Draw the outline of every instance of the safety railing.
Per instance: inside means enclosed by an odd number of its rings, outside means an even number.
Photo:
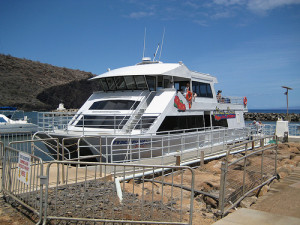
[[[82,161],[86,160],[93,159],[100,162],[105,162],[106,158],[106,154],[102,154],[102,140],[101,136],[83,136],[81,137],[80,137],[63,138],[61,142],[62,150],[62,159],[67,160],[78,161]]]
[[[51,132],[52,132],[55,130],[65,130],[67,127],[69,123],[76,113],[74,112],[38,112],[38,121],[37,119],[38,126],[40,131]]]
[[[5,147],[3,163],[2,186],[3,195],[8,199],[8,197],[22,205],[32,212],[37,215],[39,219],[38,223],[42,221],[43,199],[44,199],[43,194],[43,183],[41,180],[43,173],[43,163],[41,159],[31,154],[28,154],[10,147]]]
[[[135,101],[135,102],[131,108],[130,107],[131,112],[129,115],[125,115],[122,120],[119,124],[118,126],[118,130],[124,129],[123,128],[124,126],[126,131],[131,125],[133,129],[134,128],[138,121],[135,121],[135,117],[138,120],[141,118],[144,113],[145,110],[152,100],[156,92],[155,91],[151,91],[147,96],[146,95],[135,110],[133,108],[135,104],[138,101]],[[144,93],[144,92],[145,91],[141,92],[139,96],[141,97]],[[122,122],[124,121],[125,123]]]
[[[52,221],[90,222],[144,224],[192,224],[194,195],[194,173],[191,168],[182,166],[131,165],[84,162],[58,161],[44,162],[40,158],[7,146],[4,151],[3,186],[3,194],[10,201],[15,201],[38,216],[39,222],[45,224]]]
[[[46,139],[30,140],[26,140],[16,141],[10,142],[8,146],[19,151],[39,157],[45,161],[51,161],[56,159],[58,160],[62,158],[62,150],[60,149],[59,142],[57,138],[44,138]],[[55,150],[55,152],[49,152],[45,147],[45,143],[52,143],[53,147]]]
[[[91,163],[87,163],[54,161],[47,165],[46,177],[48,178],[48,184],[46,188],[44,219],[44,223],[52,220],[98,222],[116,223],[163,224],[192,224],[194,175],[192,169],[185,167],[130,165]],[[62,166],[66,167],[64,176],[65,178],[65,183],[60,183],[56,176],[52,176],[51,171]],[[189,175],[191,179],[187,180],[182,178],[186,175]],[[131,175],[128,175],[126,171],[131,171]]]
[[[248,126],[252,131],[253,134],[270,135],[274,135],[276,131],[276,124],[260,124],[262,125],[249,124]],[[289,132],[288,134],[291,136],[300,136],[300,124],[288,124]]]
[[[38,115],[38,121],[39,131],[54,133],[61,130],[65,131],[66,133],[74,131],[76,132],[80,132],[84,135],[88,135],[95,132],[96,128],[98,132],[100,128],[104,131],[110,130],[115,134],[125,132],[121,129],[125,128],[125,125],[131,121],[130,118],[133,114],[114,114],[108,113],[108,115],[96,115],[98,116],[90,115],[85,115],[79,114],[75,117],[75,113],[67,112],[69,113],[59,112],[39,112]],[[159,115],[160,114],[155,115],[151,114],[143,113],[141,117],[133,125],[133,129],[140,130],[140,133],[142,133],[150,127]]]
[[[220,186],[219,205],[219,212],[220,216],[226,215],[231,209],[235,207],[247,196],[252,192],[253,192],[277,177],[277,142],[276,136],[268,136],[268,137],[257,139],[234,145],[228,149],[226,159],[222,162]],[[276,144],[266,145],[264,144],[270,140],[273,140]],[[238,151],[239,154],[232,155],[234,153],[244,145],[244,149]]]
[[[244,104],[243,97],[239,97],[225,96],[221,96],[223,97],[219,97],[218,100],[219,103],[227,104],[231,104],[242,105]]]
[[[16,132],[2,133],[0,130],[0,141],[2,141],[4,145],[5,146],[9,144],[10,142],[24,140],[30,140],[32,137],[33,133],[31,132]]]
[[[30,132],[6,132],[0,131],[0,175],[2,179],[2,166],[3,168],[2,162],[3,164],[4,150],[5,146],[6,146],[11,142],[21,140],[27,140],[32,138],[32,133]],[[2,191],[2,186],[1,184],[2,180],[1,178],[0,185],[0,191]]]
[[[156,163],[160,160],[161,164],[165,164],[174,159],[169,156],[180,155],[182,161],[188,160],[194,158],[200,157],[200,151],[204,150],[206,156],[207,155],[218,154],[226,149],[225,145],[245,140],[249,135],[249,130],[245,128],[237,129],[229,129],[221,127],[215,127],[213,128],[199,128],[176,131],[158,133],[159,135],[128,136],[116,137],[111,141],[110,152],[109,157],[110,155],[111,162],[117,163],[124,162],[131,162],[146,159],[148,160],[154,158]]]
[[[294,136],[300,136],[300,124],[289,124],[289,135]]]

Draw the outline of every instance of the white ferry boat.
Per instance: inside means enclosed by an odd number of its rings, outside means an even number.
[[[210,145],[216,146],[242,139],[247,137],[244,120],[243,113],[247,111],[247,97],[221,97],[221,91],[216,92],[215,87],[217,78],[208,74],[191,71],[181,62],[177,63],[164,63],[150,60],[150,58],[143,58],[142,62],[135,65],[108,71],[91,79],[91,82],[99,82],[103,90],[93,93],[73,117],[66,120],[59,116],[48,113],[39,113],[39,124],[41,132],[37,134],[40,138],[51,137],[59,138],[62,143],[63,137],[68,144],[62,144],[65,153],[61,158],[74,160],[88,158],[92,155],[101,155],[97,160],[108,162],[126,162],[185,152],[197,151]],[[74,137],[80,138],[86,147],[81,150],[71,150],[65,146],[74,145],[69,141]],[[55,155],[54,147],[49,150]],[[96,137],[100,138],[95,142]],[[68,116],[65,112],[64,117]]]

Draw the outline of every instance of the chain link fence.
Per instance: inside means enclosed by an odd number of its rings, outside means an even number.
[[[227,152],[227,155],[224,161],[222,162],[220,186],[219,205],[219,214],[222,216],[226,215],[230,210],[238,205],[240,201],[252,192],[259,189],[261,187],[277,177],[276,167],[277,169],[277,145],[276,136],[268,136],[268,137],[252,140],[231,146]],[[275,144],[265,145],[266,142],[275,142]],[[243,150],[236,151],[244,146]]]

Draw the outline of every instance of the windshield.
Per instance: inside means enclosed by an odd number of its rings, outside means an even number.
[[[139,104],[140,103],[139,101],[125,100],[105,100],[103,101],[98,101],[93,103],[89,110],[135,110]]]
[[[100,84],[101,84],[104,91],[127,90],[144,90],[148,89],[147,82],[146,84],[145,76],[128,76],[122,77],[124,76],[120,76],[116,77],[100,78]]]

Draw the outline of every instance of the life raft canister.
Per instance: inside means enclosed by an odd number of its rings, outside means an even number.
[[[245,107],[247,104],[247,97],[244,97],[243,102]]]
[[[191,91],[187,91],[186,98],[189,103],[189,108],[191,108],[192,94],[192,92]]]

